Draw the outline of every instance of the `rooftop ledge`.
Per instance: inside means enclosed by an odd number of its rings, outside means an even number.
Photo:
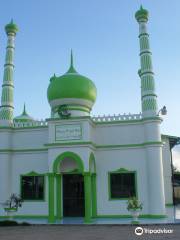
[[[48,126],[48,122],[53,121],[64,120],[64,121],[80,119],[88,119],[92,121],[92,122],[96,124],[111,123],[128,123],[133,122],[131,123],[141,122],[147,120],[156,120],[163,121],[161,120],[163,119],[158,116],[143,118],[141,113],[137,114],[130,114],[132,113],[127,114],[123,113],[125,114],[111,115],[105,115],[99,116],[101,115],[96,116],[92,115],[94,116],[75,117],[71,117],[67,119],[53,118],[51,118],[43,120],[36,120],[32,122],[14,122],[11,126],[3,127],[5,126],[0,126],[0,128],[33,128],[46,127]]]

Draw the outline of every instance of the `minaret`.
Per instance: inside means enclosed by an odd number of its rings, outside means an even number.
[[[140,58],[141,68],[138,73],[141,79],[141,91],[142,111],[143,117],[152,117],[157,115],[157,96],[155,92],[155,88],[154,75],[152,66],[152,62],[151,55],[149,40],[149,35],[147,32],[147,27],[148,15],[148,11],[146,10],[141,6],[139,11],[136,12],[135,17],[139,24],[139,31],[140,51]]]
[[[146,175],[148,184],[147,189],[148,195],[147,199],[146,204],[149,210],[149,214],[159,216],[165,216],[165,206],[164,183],[163,176],[162,153],[162,145],[160,128],[161,120],[158,115],[157,110],[157,97],[155,93],[155,89],[154,74],[152,68],[151,52],[149,45],[149,37],[146,26],[148,19],[148,11],[141,6],[140,10],[136,11],[135,17],[139,24],[140,55],[141,63],[141,68],[139,71],[139,75],[141,79],[141,95],[143,120],[144,136],[145,147],[146,165]]]
[[[7,43],[6,54],[4,68],[4,72],[2,88],[1,104],[0,109],[0,126],[8,126],[12,125],[13,121],[13,111],[14,107],[13,94],[14,85],[13,76],[14,66],[13,62],[14,56],[14,48],[15,50],[14,43],[15,37],[18,30],[18,29],[17,25],[13,23],[12,19],[11,22],[5,26],[5,30],[8,38]]]

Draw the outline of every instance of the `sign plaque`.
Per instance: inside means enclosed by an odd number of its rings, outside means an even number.
[[[80,140],[82,137],[82,130],[81,125],[73,125],[67,124],[65,125],[56,125],[55,130],[55,140],[58,141],[75,140]]]

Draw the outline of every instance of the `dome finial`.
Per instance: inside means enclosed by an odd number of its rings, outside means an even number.
[[[73,52],[71,48],[70,62],[70,66],[68,71],[66,72],[69,73],[77,73],[75,69],[74,70],[73,61]]]
[[[70,66],[73,67],[73,52],[71,48],[71,61]]]

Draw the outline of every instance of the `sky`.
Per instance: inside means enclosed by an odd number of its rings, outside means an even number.
[[[138,10],[141,4],[149,11],[148,31],[150,35],[150,43],[152,54],[152,58],[155,75],[156,92],[158,96],[158,100],[159,110],[162,106],[166,105],[168,113],[164,118],[162,125],[162,133],[176,136],[180,136],[180,109],[179,105],[180,79],[180,13],[179,15],[180,4],[180,0],[161,0],[157,1],[149,0],[90,0],[33,0],[29,1],[25,0],[0,0],[0,86],[3,78],[3,67],[5,55],[6,42],[7,38],[3,28],[12,18],[19,28],[16,38],[14,84],[15,84],[14,97],[15,108],[14,115],[18,115],[22,112],[24,101],[26,104],[28,113],[36,119],[44,119],[50,116],[50,108],[47,99],[47,89],[50,77],[54,74],[61,75],[67,71],[70,61],[70,50],[73,49],[74,57],[74,64],[77,71],[93,80],[97,88],[97,99],[93,109],[92,114],[97,115],[110,114],[139,113],[141,110],[140,87],[140,80],[137,73],[140,66],[138,32],[138,25],[134,17],[135,12]],[[176,148],[175,154],[178,155],[180,148]]]

